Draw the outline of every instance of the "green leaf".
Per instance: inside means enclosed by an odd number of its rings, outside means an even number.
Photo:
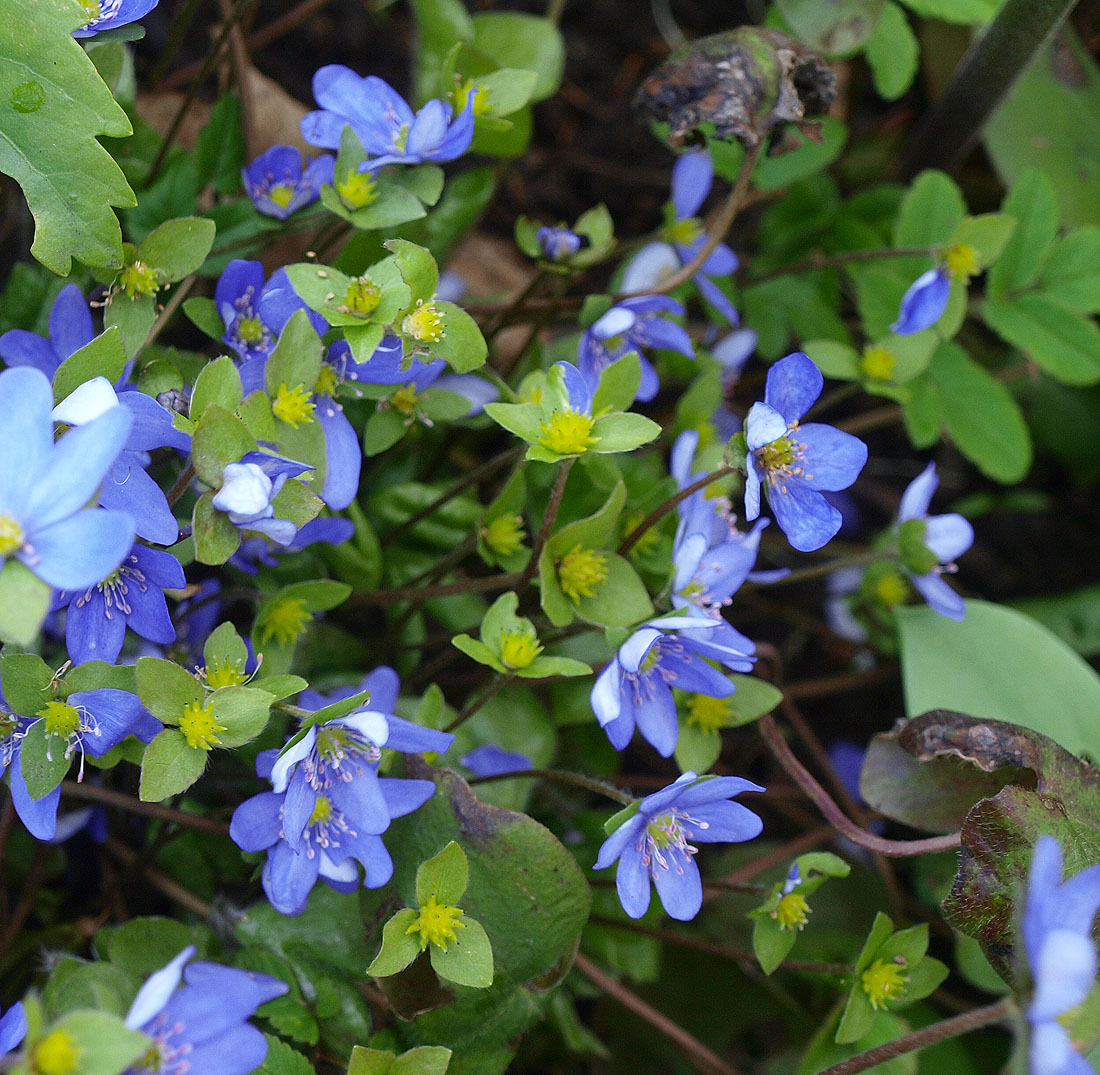
[[[192,445],[192,459],[199,478],[216,489],[221,487],[225,467],[228,463],[237,462],[248,452],[257,450],[257,443],[241,420],[227,409],[215,403],[209,403],[195,429]],[[204,368],[204,372],[219,364],[215,362]],[[231,360],[227,359],[229,367],[236,376]]]
[[[473,48],[501,68],[516,68],[535,71],[537,78],[530,94],[531,101],[537,102],[546,99],[555,93],[560,85],[564,69],[564,45],[558,29],[550,20],[519,12],[481,12],[473,17]]]
[[[776,7],[798,38],[811,48],[830,57],[849,56],[866,43],[871,36],[882,9],[882,0],[836,0],[825,5],[812,0],[776,0]]]
[[[1075,385],[1089,385],[1100,381],[1100,329],[1087,317],[1076,314],[1043,294],[1021,294],[1008,299],[989,298],[982,306],[982,317],[991,328],[1006,341],[1023,351],[1049,374],[1064,383]]]
[[[7,704],[13,712],[29,716],[35,715],[50,700],[53,671],[38,655],[9,653],[0,658],[0,685]]]
[[[780,965],[790,952],[798,937],[798,931],[781,929],[778,922],[768,914],[755,916],[752,937],[753,950],[764,973],[770,975]]]
[[[444,335],[441,340],[430,345],[431,357],[444,359],[457,373],[468,373],[484,365],[487,355],[487,344],[477,324],[468,313],[453,303],[444,301],[437,301],[434,308],[442,315]]]
[[[419,46],[417,50],[416,95],[421,101],[439,94],[445,61],[456,42],[470,41],[473,36],[473,23],[470,15],[460,0],[413,0],[413,7],[418,22]]]
[[[377,409],[368,420],[363,433],[363,448],[366,456],[371,457],[379,454],[394,445],[404,437],[409,427],[403,415],[392,407],[386,406]]]
[[[0,641],[27,646],[34,641],[50,608],[52,593],[50,586],[38,578],[21,562],[9,557],[0,569]]]
[[[728,676],[736,689],[734,695],[728,700],[732,707],[730,727],[739,727],[752,722],[775,709],[782,700],[782,692],[771,684],[759,678],[742,674],[732,673]]]
[[[513,404],[490,403],[485,405],[485,412],[497,423],[530,444],[537,442],[540,435],[540,426],[542,422],[542,408],[536,403]]]
[[[927,170],[918,175],[903,199],[894,234],[894,244],[899,247],[937,246],[948,242],[966,215],[966,206],[958,186],[943,171]]]
[[[143,705],[156,717],[163,722],[177,725],[185,705],[202,700],[204,693],[203,688],[191,674],[174,662],[152,657],[139,657],[136,668],[136,676],[138,696]]]
[[[311,393],[320,375],[323,352],[322,343],[305,310],[296,310],[281,331],[275,348],[269,357],[265,371],[266,388],[273,399],[282,384],[292,388],[300,385]]]
[[[62,362],[54,375],[53,386],[55,404],[68,397],[76,388],[97,376],[103,376],[113,385],[122,375],[127,359],[121,335],[116,326],[103,332]]]
[[[570,658],[551,655],[540,655],[529,665],[520,669],[507,669],[520,678],[541,679],[561,676],[564,677],[584,676],[592,674],[592,668],[586,663]]]
[[[598,387],[593,397],[592,408],[593,413],[598,414],[604,411],[619,412],[629,409],[635,400],[641,376],[640,358],[636,352],[631,351],[604,369],[600,374]]]
[[[219,733],[220,745],[225,748],[237,747],[254,739],[266,727],[272,698],[264,689],[240,686],[228,686],[215,691],[211,697],[217,722],[225,726],[225,732]]]
[[[247,648],[232,623],[223,622],[208,637],[203,648],[203,659],[207,668],[218,662],[236,663],[243,669],[248,657]]]
[[[1006,213],[987,213],[975,217],[969,216],[963,220],[952,237],[949,245],[962,244],[970,246],[978,253],[981,267],[988,267],[1000,257],[1016,228],[1016,219]]]
[[[876,91],[886,100],[895,100],[904,94],[912,83],[918,69],[919,47],[917,39],[903,10],[888,0],[883,5],[871,35],[865,43],[865,56],[871,68]]]
[[[722,737],[718,731],[711,731],[681,720],[674,756],[677,765],[682,773],[691,770],[699,774],[706,773],[714,764],[720,755],[722,746]]]
[[[193,421],[200,422],[210,405],[215,405],[227,412],[235,412],[243,400],[243,391],[239,374],[236,365],[231,357],[222,354],[204,366],[195,380],[190,403],[189,415]]]
[[[420,300],[427,302],[434,297],[438,284],[439,274],[435,259],[426,248],[402,239],[392,239],[382,243],[395,257],[402,277],[410,288],[413,302]]]
[[[458,904],[468,884],[468,865],[465,853],[457,842],[451,841],[436,855],[422,863],[418,868],[416,878],[416,897],[418,905],[422,907],[433,898],[439,903],[448,906],[454,906]]]
[[[838,1044],[834,1041],[842,1009],[836,1008],[814,1035],[797,1070],[797,1075],[813,1075],[852,1057],[865,1049],[885,1045],[911,1030],[911,1025],[901,1017],[885,1010],[875,1013],[870,1027],[857,1044]],[[876,1075],[918,1075],[918,1053],[909,1053],[880,1063],[870,1070]],[[960,5],[969,0],[959,0]],[[968,1075],[976,1075],[976,1069]]]
[[[1063,642],[1037,622],[1011,608],[969,599],[963,623],[945,619],[926,606],[897,609],[903,682],[907,713],[912,716],[934,709],[949,709],[992,720],[1008,720],[1048,736],[1071,752],[1100,758],[1100,729],[1095,718],[1100,709],[1100,676]],[[1043,672],[1041,685],[1030,672],[1039,667]]]
[[[167,728],[155,737],[145,750],[141,768],[139,795],[141,801],[157,802],[181,793],[191,786],[201,774],[207,762],[207,751],[189,746],[183,734],[177,728]]]
[[[22,772],[28,793],[32,799],[41,799],[59,785],[69,770],[71,758],[66,755],[67,739],[61,735],[47,733],[45,720],[37,720],[28,729],[22,741],[20,760]]]
[[[615,453],[632,451],[636,448],[657,438],[662,433],[662,427],[650,419],[635,413],[620,413],[605,415],[595,420],[592,434],[600,440],[589,450],[599,454]]]
[[[498,655],[482,642],[473,638],[467,634],[460,634],[452,638],[451,643],[458,649],[477,662],[485,665],[503,674],[507,674],[509,670],[505,668]]]
[[[193,297],[185,300],[183,304],[183,311],[193,324],[205,334],[213,339],[220,339],[226,332],[226,326],[221,318],[215,300],[202,297]]]
[[[273,1035],[265,1034],[264,1036],[268,1044],[267,1053],[263,1063],[256,1071],[256,1075],[314,1075],[315,1069],[313,1065],[304,1055]]]
[[[1100,313],[1100,227],[1083,227],[1074,230],[1056,241],[1049,251],[1040,273],[1039,285],[1050,299],[1080,314]]]
[[[853,347],[833,340],[808,340],[803,343],[803,351],[827,378],[849,380],[858,380],[860,372],[859,355]]]
[[[464,928],[455,928],[455,941],[449,942],[445,950],[433,944],[429,948],[432,967],[441,978],[463,985],[475,988],[486,988],[493,983],[493,956],[491,944],[483,927],[473,919],[464,915],[458,920]]]
[[[68,275],[74,257],[90,266],[115,268],[121,265],[121,230],[112,208],[136,205],[135,197],[117,164],[95,138],[99,135],[121,138],[133,132],[128,119],[99,76],[91,60],[70,33],[87,21],[87,12],[70,0],[41,0],[30,9],[15,0],[0,0],[0,100],[6,102],[3,143],[0,147],[0,170],[20,183],[37,226],[31,254],[58,275]]]
[[[165,221],[141,241],[137,254],[138,258],[157,269],[171,282],[179,281],[199,270],[209,253],[214,241],[216,229],[215,221],[200,217],[187,217]]]
[[[230,521],[228,515],[213,506],[213,491],[206,491],[196,502],[192,519],[192,526],[196,560],[201,563],[215,565],[224,563],[235,553],[241,542],[241,532]]]
[[[633,567],[621,557],[612,553],[605,553],[606,579],[597,585],[592,596],[581,596],[575,606],[578,615],[587,622],[607,627],[630,627],[654,615],[654,609],[645,585]]]
[[[981,24],[989,21],[997,12],[1001,4],[1001,0],[901,0],[915,13],[922,16],[965,25]]]
[[[1053,188],[1044,173],[1033,168],[1022,173],[1013,184],[1002,205],[1001,212],[1016,219],[1017,226],[997,261],[988,274],[988,292],[991,297],[997,298],[1025,287],[1034,281],[1040,272],[1045,254],[1056,236],[1058,224],[1058,206]]]
[[[414,961],[421,951],[418,934],[409,934],[409,927],[420,917],[416,909],[406,908],[395,913],[386,923],[383,929],[383,940],[381,949],[378,954],[366,969],[367,973],[376,977],[385,977],[398,973]]]
[[[792,130],[795,147],[791,151],[772,157],[765,156],[760,159],[753,173],[753,179],[756,186],[765,191],[777,191],[820,172],[840,156],[847,141],[848,129],[843,122],[833,116],[825,116],[820,121],[820,142]],[[783,282],[788,285],[792,282],[788,279]]]
[[[390,1051],[356,1046],[352,1051],[347,1075],[445,1075],[452,1056],[452,1050],[439,1046],[423,1046],[411,1049],[399,1056]]]
[[[870,1031],[875,1020],[875,1012],[866,993],[857,978],[856,982],[852,987],[842,1016],[834,1038],[836,1044],[842,1045],[861,1041]]]
[[[195,148],[196,186],[199,190],[211,184],[220,195],[235,195],[241,188],[241,168],[245,165],[240,103],[235,95],[225,94],[219,99],[211,110],[206,125],[198,132]]]
[[[139,1031],[129,1029],[119,1017],[103,1011],[75,1011],[63,1018],[52,1031],[70,1035],[79,1056],[79,1075],[119,1075],[149,1049],[149,1039]]]

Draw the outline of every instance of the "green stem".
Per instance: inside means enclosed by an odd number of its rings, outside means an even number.
[[[947,89],[932,112],[912,136],[901,164],[901,175],[907,179],[925,168],[937,166],[950,168],[963,158],[980,134],[988,118],[1035,55],[1053,35],[1075,6],[1077,0],[1007,0],[1004,6],[963,59]]]

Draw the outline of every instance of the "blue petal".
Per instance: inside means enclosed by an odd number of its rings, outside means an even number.
[[[663,682],[650,677],[652,697],[643,697],[640,703],[635,701],[634,715],[638,732],[664,757],[670,757],[675,750],[679,730],[675,704],[670,690]]]
[[[425,803],[435,794],[436,786],[434,782],[429,780],[380,778],[378,782],[391,818],[401,817],[413,812]]]
[[[1031,1027],[1028,1070],[1029,1075],[1095,1075],[1095,1069],[1082,1055],[1075,1050],[1067,1032],[1061,1025],[1053,1021],[1042,1021]]]
[[[732,326],[737,326],[739,322],[738,312],[727,295],[703,272],[698,272],[693,278],[694,283],[706,301]]]
[[[506,750],[495,744],[483,744],[463,755],[458,761],[477,777],[492,776],[513,772],[529,770],[533,768],[533,762],[528,755]]]
[[[123,452],[109,470],[100,489],[98,502],[102,507],[123,512],[130,516],[138,536],[161,545],[173,545],[179,536],[179,525],[160,486],[151,478],[137,461],[137,455],[132,452]]]
[[[103,594],[94,586],[81,605],[75,599],[70,603],[66,615],[66,645],[70,657],[77,665],[92,660],[101,660],[111,663],[115,661],[123,645],[127,618],[114,609],[108,617]]]
[[[659,898],[667,914],[678,921],[690,921],[698,914],[702,903],[702,885],[697,866],[692,856],[671,851],[666,853],[673,862],[668,869],[656,868],[653,872],[653,878]]]
[[[360,774],[349,781],[338,780],[329,791],[333,805],[345,815],[356,830],[369,835],[381,835],[389,826],[390,816],[376,772],[368,766]]]
[[[695,216],[709,193],[713,180],[713,162],[708,151],[703,149],[681,155],[674,163],[671,184],[671,197],[676,219],[680,220]]]
[[[389,729],[389,736],[385,745],[390,749],[405,753],[420,753],[430,751],[445,753],[455,741],[455,735],[422,726],[387,713],[386,719]]]
[[[889,327],[899,335],[911,335],[933,326],[941,317],[946,307],[950,293],[950,281],[942,267],[927,271],[918,277],[905,293],[901,301],[898,319]]]
[[[304,911],[309,892],[317,880],[319,864],[317,855],[295,854],[284,841],[280,841],[270,849],[261,877],[264,890],[273,907],[282,914],[297,915]]]
[[[57,814],[60,796],[60,786],[54,788],[41,799],[32,799],[27,789],[21,770],[21,758],[18,754],[8,769],[10,790],[16,812],[27,829],[35,838],[44,841],[50,841],[56,836]]]
[[[326,472],[324,484],[320,492],[321,499],[333,510],[343,510],[354,500],[358,492],[363,452],[357,434],[341,408],[329,399],[320,399],[315,411],[324,436]]]
[[[321,110],[314,110],[303,116],[300,122],[300,130],[303,140],[315,147],[333,149],[339,149],[343,129],[348,125],[347,119],[332,112]]]
[[[18,1046],[27,1033],[27,1021],[22,1002],[15,1002],[0,1019],[0,1058]]]
[[[53,405],[52,389],[44,374],[34,368],[16,368],[0,372],[0,461],[0,512],[22,520],[36,488],[48,466],[53,444],[50,413]]]
[[[97,509],[80,512],[33,534],[33,553],[29,543],[16,554],[37,576],[58,590],[84,590],[103,580],[119,566],[129,549],[134,537],[133,522],[129,515]]]
[[[820,490],[835,491],[845,489],[855,481],[866,462],[868,453],[867,446],[856,437],[828,425],[811,423],[800,427],[792,437],[805,445],[805,454],[801,464],[803,471],[802,479],[807,485]]]
[[[164,967],[152,973],[146,982],[141,986],[130,1007],[125,1020],[125,1025],[131,1029],[140,1029],[162,1010],[179,985],[181,978],[184,964],[195,956],[196,950],[194,945],[188,945]]]
[[[648,909],[651,897],[649,871],[642,861],[642,853],[635,848],[630,848],[621,855],[616,876],[616,887],[622,907],[628,916],[635,919],[642,918]]]
[[[98,735],[87,733],[83,736],[83,744],[88,753],[96,757],[100,757],[130,735],[137,726],[144,709],[136,696],[126,691],[113,688],[100,688],[95,690],[71,693],[66,701],[73,706],[86,708],[94,719],[99,731]]]
[[[311,786],[302,769],[298,767],[287,784],[283,809],[283,829],[288,844],[292,851],[301,853],[303,836],[316,806],[318,797],[316,790]]]
[[[246,1023],[241,1023],[219,1033],[215,1039],[192,1046],[187,1058],[189,1070],[207,1075],[245,1075],[256,1070],[263,1063],[268,1051],[268,1041],[260,1031]]]
[[[36,369],[43,373],[51,382],[63,359],[54,348],[50,341],[35,333],[20,329],[11,329],[0,336],[0,356],[9,367],[28,367]]]
[[[898,512],[898,521],[902,522],[917,518],[923,518],[927,516],[932,497],[939,483],[935,463],[931,461],[926,468],[908,485],[901,497]]]
[[[620,665],[616,657],[599,673],[590,695],[590,703],[601,727],[605,727],[619,718],[622,710],[622,673]]]
[[[1082,1003],[1096,979],[1098,958],[1095,944],[1090,934],[1083,934],[1064,928],[1056,928],[1047,933],[1040,946],[1037,961],[1031,968],[1035,984],[1035,993],[1027,1014],[1030,1020],[1042,1020],[1054,1018]]]
[[[758,816],[742,804],[728,801],[719,801],[696,808],[691,811],[693,817],[706,824],[705,828],[699,825],[692,825],[692,839],[701,842],[741,842],[754,838],[762,832],[763,824]],[[689,805],[681,799],[681,803],[685,808]]]
[[[656,242],[645,245],[627,265],[622,277],[621,286],[624,293],[631,294],[654,287],[681,267],[681,262],[674,248],[669,244],[662,242]]]
[[[745,431],[747,448],[751,453],[785,435],[788,430],[788,420],[766,402],[756,402],[750,409],[745,421]]]
[[[680,489],[684,489],[691,483],[692,475],[692,466],[699,439],[699,434],[697,430],[691,429],[680,434],[673,446],[670,458],[670,473],[675,478]]]
[[[965,601],[936,572],[911,577],[914,585],[931,608],[945,617],[961,622],[965,619]]]
[[[794,548],[804,552],[813,551],[825,545],[839,530],[843,521],[841,513],[826,501],[820,492],[789,481],[786,493],[774,485],[769,485],[768,492],[769,500],[779,525]]]
[[[621,824],[608,838],[601,846],[593,870],[599,870],[609,868],[641,835],[643,830],[648,822],[648,817],[639,811]]]
[[[765,402],[777,411],[790,423],[799,420],[820,395],[825,380],[816,365],[803,352],[795,352],[776,362],[769,370],[766,379]]]
[[[50,340],[54,349],[62,359],[66,359],[89,343],[94,337],[94,328],[90,308],[81,289],[75,283],[63,287],[52,305],[48,320]]]
[[[576,366],[568,362],[561,361],[554,364],[554,368],[560,371],[566,394],[571,408],[583,414],[591,414],[592,406],[592,394],[587,382]]]
[[[969,549],[973,543],[974,537],[973,527],[963,516],[953,513],[943,515],[928,517],[923,542],[937,557],[940,563],[948,563],[955,560]]]

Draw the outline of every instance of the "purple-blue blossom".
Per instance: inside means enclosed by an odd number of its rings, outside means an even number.
[[[602,371],[632,350],[639,354],[642,372],[636,398],[644,402],[654,399],[659,388],[658,374],[644,352],[651,349],[671,350],[694,359],[694,348],[686,331],[665,315],[683,315],[684,309],[681,304],[665,296],[644,296],[624,300],[614,305],[585,331],[579,344],[577,365],[594,393],[597,389]]]
[[[245,539],[228,562],[249,576],[258,574],[260,566],[277,567],[279,562],[279,555],[299,551],[311,545],[320,543],[338,545],[351,539],[355,531],[355,526],[349,519],[327,516],[315,518],[301,527],[291,542],[284,546],[276,546],[267,538],[260,536]]]
[[[561,262],[567,260],[578,252],[582,242],[581,237],[568,228],[543,226],[536,230],[536,237],[547,259],[554,262]]]
[[[776,362],[768,372],[764,401],[755,403],[746,418],[745,433],[747,445],[745,497],[746,519],[753,522],[760,514],[760,483],[766,483],[768,500],[778,523],[795,549],[806,552],[821,548],[839,531],[843,521],[842,513],[828,502],[821,492],[843,490],[853,483],[867,460],[867,447],[856,437],[819,422],[802,425],[799,420],[820,396],[824,379],[816,366],[804,353],[796,352]]]
[[[965,602],[944,580],[942,576],[955,570],[955,559],[970,548],[974,539],[973,529],[968,520],[956,513],[928,516],[928,509],[938,484],[935,463],[930,463],[908,486],[902,496],[898,514],[899,555],[913,584],[931,607],[944,616],[961,621],[965,616]]]
[[[241,171],[243,187],[259,212],[283,221],[297,210],[315,202],[319,197],[322,185],[333,182],[335,160],[330,154],[323,154],[314,159],[309,159],[304,168],[301,155],[296,147],[288,145],[275,145],[261,154]]]
[[[104,578],[120,564],[134,538],[134,524],[129,514],[87,507],[126,443],[132,427],[131,415],[121,407],[113,407],[88,424],[68,431],[55,444],[52,418],[53,392],[45,375],[35,368],[15,368],[0,372],[0,564],[13,555],[45,582],[56,589],[82,589]]]
[[[624,750],[636,730],[664,757],[672,756],[678,740],[679,726],[672,688],[713,697],[728,697],[735,689],[727,677],[709,664],[708,659],[717,661],[734,671],[749,672],[753,666],[755,645],[726,622],[705,616],[683,616],[651,620],[633,633],[599,675],[589,697],[597,719],[616,750]]]
[[[241,970],[207,962],[188,962],[195,956],[195,946],[188,946],[163,968],[153,973],[140,989],[127,1014],[125,1025],[152,1038],[150,1050],[122,1075],[185,1075],[186,1071],[210,1075],[247,1075],[264,1063],[269,1045],[263,1034],[247,1022],[259,1006],[288,992],[287,983],[261,973]]]
[[[95,335],[90,309],[81,289],[76,284],[68,284],[60,290],[52,305],[48,318],[48,338],[23,329],[12,329],[0,336],[0,356],[9,367],[29,366],[40,370],[51,382],[62,362],[91,341]]]
[[[911,284],[901,300],[898,319],[891,325],[891,330],[899,335],[911,335],[933,326],[941,317],[946,307],[950,292],[950,280],[946,269],[941,265],[924,273]]]
[[[1093,1075],[1093,1067],[1075,1048],[1059,1018],[1085,1001],[1097,977],[1097,950],[1092,935],[1092,924],[1100,905],[1100,865],[1093,865],[1062,883],[1062,847],[1054,837],[1042,834],[1035,843],[1022,919],[1023,941],[1033,984],[1033,995],[1026,1014],[1030,1024],[1029,1075]]]
[[[763,830],[760,818],[743,805],[731,801],[732,797],[746,791],[764,792],[764,788],[740,777],[699,778],[689,769],[672,784],[640,800],[637,812],[626,819],[602,845],[594,869],[606,869],[617,861],[616,886],[623,909],[632,918],[641,918],[649,908],[652,881],[665,912],[676,920],[689,921],[698,914],[702,901],[702,884],[694,856],[698,851],[692,842],[741,842],[754,838]]]
[[[0,1057],[4,1057],[14,1050],[22,1041],[27,1031],[27,1021],[22,1002],[15,1002],[0,1018]]]
[[[88,21],[79,29],[73,32],[73,36],[77,38],[90,37],[102,32],[132,23],[143,17],[156,7],[159,0],[81,0],[88,15]]]
[[[212,499],[213,507],[228,515],[230,521],[240,529],[258,531],[281,545],[289,545],[297,533],[297,525],[288,520],[274,518],[273,502],[287,480],[314,468],[306,464],[257,451],[247,452],[239,462],[226,464],[223,470],[223,483]]]
[[[314,96],[321,109],[307,114],[301,121],[302,137],[312,145],[335,150],[339,148],[342,131],[349,124],[369,158],[359,170],[372,171],[388,164],[415,164],[427,161],[443,162],[453,160],[465,153],[472,141],[474,122],[474,93],[470,96],[463,111],[455,117],[451,105],[439,99],[430,100],[414,114],[408,104],[387,82],[375,76],[360,77],[344,65],[326,65],[316,72],[313,79]]]
[[[495,744],[484,744],[471,750],[459,758],[459,763],[477,777],[497,776],[506,773],[525,771],[533,768],[533,763],[530,757],[521,753],[506,750]]]

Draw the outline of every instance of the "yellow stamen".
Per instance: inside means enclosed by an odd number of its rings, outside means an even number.
[[[909,981],[906,972],[906,962],[903,957],[899,956],[889,963],[882,959],[875,960],[861,975],[861,985],[869,998],[873,1009],[883,1009],[887,1007],[887,1001],[902,997],[906,992],[905,984]]]
[[[376,200],[379,194],[374,176],[365,172],[351,172],[342,179],[336,181],[334,186],[338,195],[347,208],[353,211],[367,206]]]
[[[859,363],[859,368],[862,375],[870,380],[886,381],[893,377],[896,365],[896,360],[893,352],[888,348],[882,345],[872,345],[865,349]]]
[[[288,645],[296,641],[302,634],[313,617],[306,608],[304,599],[285,596],[277,599],[265,610],[261,621],[257,625],[257,632],[261,642],[273,640],[282,645]]]
[[[414,384],[408,383],[397,389],[389,398],[390,405],[397,411],[410,417],[414,414],[419,396]]]
[[[415,309],[403,319],[401,329],[403,335],[411,337],[419,342],[434,343],[438,342],[444,338],[445,334],[443,315],[437,310],[432,302],[425,304],[422,300],[418,300]]]
[[[294,428],[312,420],[314,416],[315,406],[306,387],[300,383],[289,389],[285,382],[280,384],[272,405],[272,411],[275,417]]]
[[[260,344],[264,338],[264,324],[258,316],[246,316],[238,319],[235,326],[236,336],[242,342],[248,344]]]
[[[285,210],[289,205],[296,195],[298,189],[296,184],[288,182],[282,182],[273,185],[267,190],[267,198],[280,208]]]
[[[600,438],[592,435],[594,421],[593,416],[570,409],[563,411],[554,411],[549,422],[541,421],[539,442],[545,447],[559,455],[570,455],[581,454],[599,442]]]
[[[422,952],[431,943],[446,951],[447,943],[457,941],[456,929],[465,927],[465,922],[460,920],[463,913],[461,908],[438,903],[433,895],[421,908],[418,917],[406,930],[406,934],[419,933],[419,941]]]
[[[502,663],[508,668],[517,669],[526,668],[532,663],[542,650],[542,646],[533,632],[520,629],[502,633],[500,640],[500,655]]]
[[[220,743],[219,734],[227,729],[218,723],[213,711],[213,701],[205,704],[194,700],[185,706],[179,724],[180,730],[184,735],[189,746],[207,751]]]
[[[381,296],[379,288],[370,280],[364,276],[352,280],[347,289],[345,297],[345,309],[347,313],[366,318],[371,316],[380,304]]]
[[[0,557],[5,557],[10,555],[22,546],[24,542],[24,533],[20,525],[13,517],[6,515],[0,515]]]
[[[49,1034],[34,1048],[32,1056],[33,1069],[36,1075],[69,1075],[77,1069],[83,1051],[77,1046],[75,1038],[67,1031],[59,1029]]]
[[[60,701],[50,701],[36,715],[44,719],[47,734],[58,735],[68,738],[76,733],[80,728],[81,721],[79,712],[75,707],[68,703]]]
[[[324,396],[333,396],[339,383],[339,376],[335,368],[327,362],[322,364],[318,378],[313,390],[314,394]]]
[[[520,515],[503,515],[494,519],[482,528],[482,535],[488,548],[498,556],[509,556],[518,551],[523,545],[524,534],[523,521]]]
[[[696,694],[688,698],[686,723],[710,734],[717,735],[721,729],[729,726],[732,715],[732,702],[728,699]]]
[[[777,920],[780,930],[788,931],[802,930],[806,924],[811,910],[804,896],[797,892],[793,891],[781,897],[775,909],[771,912],[771,916]]]
[[[601,584],[606,581],[608,573],[606,553],[584,548],[579,544],[562,557],[558,565],[558,573],[559,583],[564,594],[573,602],[594,596]]]
[[[205,679],[207,686],[211,689],[216,689],[227,686],[236,686],[246,683],[250,677],[244,671],[240,659],[219,658],[206,667]]]
[[[119,279],[119,287],[132,299],[139,294],[149,296],[155,295],[160,288],[160,274],[157,269],[139,260],[136,260],[122,269]]]
[[[954,279],[965,281],[980,271],[980,258],[976,249],[967,244],[955,244],[944,253],[944,264],[950,276]]]
[[[307,824],[310,826],[317,824],[326,824],[332,819],[333,811],[332,803],[330,798],[323,795],[319,795],[316,800],[314,807]]]
[[[906,581],[897,573],[889,572],[877,580],[874,586],[874,595],[876,600],[887,608],[892,608],[905,602],[909,595],[909,587]]]

